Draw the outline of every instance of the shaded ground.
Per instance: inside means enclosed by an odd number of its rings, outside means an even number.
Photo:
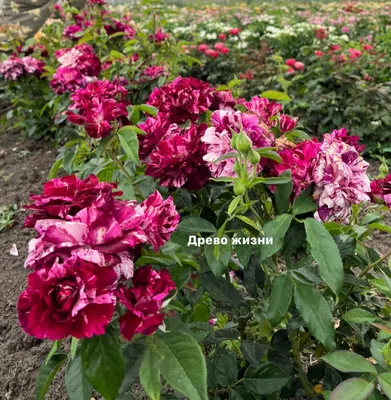
[[[25,288],[27,281],[27,273],[22,266],[27,253],[27,243],[34,236],[34,231],[29,229],[22,229],[25,212],[19,208],[26,203],[30,192],[41,192],[42,186],[46,179],[48,171],[55,158],[55,150],[51,149],[48,144],[29,141],[21,138],[18,134],[8,133],[0,135],[0,206],[7,206],[16,204],[18,208],[14,216],[15,222],[13,227],[0,232],[0,249],[2,255],[0,265],[0,368],[0,398],[6,400],[33,400],[35,379],[39,368],[50,348],[50,344],[30,337],[23,333],[18,324],[16,310],[16,304],[19,293]],[[66,400],[65,390],[61,379],[57,379],[47,399],[54,400]],[[19,256],[10,255],[10,249],[15,243]]]
[[[26,285],[27,281],[27,273],[22,266],[27,253],[27,243],[34,235],[34,231],[29,229],[22,229],[25,213],[20,207],[28,201],[29,192],[40,193],[51,165],[54,161],[56,153],[46,142],[34,142],[21,138],[18,134],[6,133],[0,135],[0,206],[18,205],[18,210],[15,214],[13,227],[0,233],[0,248],[2,255],[0,266],[0,360],[0,398],[6,400],[34,400],[34,388],[36,375],[40,366],[50,349],[50,343],[40,341],[24,334],[18,325],[16,309],[17,298]],[[46,399],[53,400],[66,400],[67,397],[61,373],[55,380]],[[372,240],[374,247],[383,253],[389,249],[391,234],[375,233]],[[9,254],[12,245],[16,245],[18,256]],[[373,175],[377,175],[377,168],[370,168]],[[391,226],[391,215],[387,214],[387,221]]]

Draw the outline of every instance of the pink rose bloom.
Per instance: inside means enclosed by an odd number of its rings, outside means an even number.
[[[298,118],[291,117],[285,114],[284,114],[279,117],[280,126],[280,130],[282,133],[286,133],[291,131],[296,128],[297,124]]]
[[[78,125],[84,125],[87,134],[93,138],[102,138],[108,136],[112,131],[112,125],[113,121],[117,121],[120,127],[129,123],[127,117],[128,116],[127,107],[129,103],[126,99],[127,91],[124,87],[106,80],[92,82],[87,85],[85,89],[81,88],[75,91],[71,98],[72,102],[69,109],[66,113],[68,121]]]
[[[157,107],[161,113],[167,114],[167,118],[173,123],[182,123],[189,119],[190,121],[194,122],[203,114],[208,110],[212,103],[213,99],[213,90],[208,83],[202,81],[191,77],[187,78],[183,78],[179,76],[173,81],[159,88],[154,89],[149,98],[147,104]]]
[[[324,135],[324,139],[320,147],[315,168],[313,174],[315,185],[314,197],[318,202],[319,208],[315,216],[318,220],[325,221],[339,221],[346,224],[349,223],[352,205],[371,200],[367,193],[370,192],[370,182],[366,172],[369,164],[360,156],[355,147],[348,144],[337,138],[337,134],[333,133]]]
[[[294,67],[296,62],[298,62],[293,58],[289,58],[291,59],[287,59],[285,62],[285,63],[287,66]]]
[[[141,75],[145,77],[147,77],[151,80],[155,80],[164,75],[165,74],[164,67],[162,66],[153,66],[146,68],[142,71]]]
[[[299,71],[303,71],[305,67],[305,64],[301,62],[295,62],[294,67],[295,69]]]
[[[208,45],[206,44],[200,44],[198,47],[198,51],[203,52],[208,49]]]
[[[233,110],[236,104],[236,100],[232,95],[231,91],[227,90],[229,91],[217,91],[213,92],[213,102],[210,107],[210,110]]]
[[[231,28],[228,33],[233,36],[234,36],[238,35],[241,31],[241,29],[239,28]]]
[[[87,83],[86,79],[80,72],[77,68],[71,67],[59,67],[54,75],[52,80],[50,81],[50,85],[56,94],[60,95],[66,92],[73,92],[80,88],[84,87]]]
[[[254,148],[269,147],[274,143],[274,136],[271,134],[266,126],[262,127],[258,116],[237,111],[223,110],[219,110],[212,113],[211,118],[213,125],[206,130],[202,140],[206,145],[206,154],[203,158],[208,164],[213,177],[232,176],[236,176],[233,166],[235,161],[234,157],[227,158],[216,163],[219,158],[229,153],[237,153],[231,146],[232,131],[239,133],[241,127],[252,143]],[[249,162],[248,167],[249,171],[252,171],[253,167]]]
[[[154,249],[157,252],[160,247],[164,245],[164,243],[170,239],[171,233],[175,231],[180,219],[180,217],[174,205],[172,197],[170,197],[166,200],[164,200],[160,193],[157,191],[141,204],[145,219],[142,227]]]
[[[279,153],[283,163],[277,163],[273,165],[274,169],[278,175],[289,169],[291,169],[293,185],[293,197],[296,198],[299,194],[313,183],[313,170],[316,162],[316,158],[319,150],[320,145],[315,138],[314,140],[306,140],[298,144],[292,148],[291,147],[280,150]]]
[[[337,44],[333,44],[335,45],[331,45],[330,48],[331,51],[337,51],[341,50],[341,46]]]
[[[274,101],[269,100],[261,97],[255,96],[248,102],[243,99],[239,99],[238,102],[246,107],[248,111],[258,116],[262,122],[266,124],[269,127],[274,124],[269,119],[279,114],[282,109],[282,105]]]
[[[363,47],[363,48],[365,51],[369,51],[373,49],[373,48],[374,47],[369,44],[365,44]]]
[[[372,181],[370,185],[371,191],[370,196],[371,194],[372,199],[377,200],[383,201],[390,210],[391,210],[391,174],[389,174],[383,179],[376,179]]]
[[[43,61],[34,58],[30,56],[28,56],[21,58],[15,56],[11,56],[11,57],[1,63],[0,64],[0,74],[4,75],[4,79],[15,81],[20,77],[25,74],[33,74],[39,78],[43,71],[45,64]]]
[[[77,40],[78,38],[78,37],[74,35],[79,32],[83,32],[83,28],[81,26],[77,25],[72,25],[68,26],[64,29],[63,34],[64,37],[70,40]]]
[[[122,192],[113,192],[117,185],[104,182],[99,182],[95,175],[90,175],[85,179],[80,179],[74,175],[59,178],[55,178],[45,183],[42,195],[30,195],[30,204],[24,208],[30,210],[34,210],[34,212],[26,217],[24,225],[27,227],[34,227],[37,221],[43,219],[51,219],[55,218],[64,219],[74,216],[82,209],[94,205],[99,207],[103,206],[108,202],[113,201],[114,197],[122,194]]]
[[[350,48],[347,50],[349,53],[349,59],[354,61],[361,57],[362,53],[360,50],[352,48]]]
[[[162,43],[163,42],[169,38],[169,34],[164,32],[159,29],[155,34],[153,34],[149,35],[149,40],[158,44]]]
[[[105,29],[108,35],[112,35],[112,34],[120,32],[124,32],[125,34],[124,36],[126,39],[130,39],[136,36],[136,31],[130,26],[124,23],[117,19],[112,19],[109,24],[104,25],[104,29]]]
[[[27,334],[41,339],[60,340],[70,336],[78,338],[89,338],[95,335],[101,335],[105,333],[105,329],[112,318],[116,301],[114,293],[117,275],[112,268],[103,268],[97,265],[86,262],[76,257],[71,257],[62,264],[55,260],[52,266],[46,265],[37,271],[31,273],[28,278],[28,288],[20,295],[17,306],[20,325]]]
[[[332,131],[332,135],[337,139],[341,140],[346,143],[356,148],[357,152],[362,153],[365,149],[366,146],[363,144],[359,144],[360,138],[359,136],[353,135],[349,135],[346,129],[347,128],[340,128],[340,129]]]
[[[151,266],[145,266],[136,270],[135,274],[132,280],[132,287],[129,289],[123,286],[118,292],[118,297],[120,301],[127,309],[126,313],[119,318],[120,328],[121,333],[129,342],[135,334],[139,334],[150,335],[155,332],[158,327],[164,321],[164,315],[160,311],[163,305],[164,300],[170,292],[176,289],[176,284],[172,281],[168,270],[164,269],[157,271],[153,270]]]
[[[348,33],[350,30],[350,28],[346,26],[344,26],[341,28],[341,32],[344,33]]]
[[[190,190],[198,190],[202,188],[209,179],[210,175],[209,170],[202,157],[206,154],[206,148],[201,139],[207,127],[204,123],[198,126],[192,124],[187,128],[181,128],[175,124],[170,126],[169,131],[159,143],[156,148],[150,155],[150,159],[146,169],[146,174],[160,180],[160,185],[168,187],[174,187],[178,188],[183,187]]]
[[[320,58],[321,57],[324,55],[322,51],[320,50],[315,50],[315,56]]]
[[[217,42],[214,46],[215,49],[218,50],[222,50],[225,46],[226,45],[222,42]]]

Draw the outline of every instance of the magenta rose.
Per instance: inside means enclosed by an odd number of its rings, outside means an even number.
[[[53,90],[58,96],[66,92],[73,92],[82,87],[85,87],[87,83],[86,79],[80,72],[76,67],[58,67],[53,77],[53,78],[49,83]]]
[[[159,312],[169,292],[176,289],[176,285],[171,279],[169,272],[165,269],[158,271],[153,270],[151,266],[147,266],[137,269],[132,280],[133,285],[130,289],[123,287],[119,290],[118,295],[119,301],[126,307],[127,312],[119,318],[120,327],[121,333],[127,340],[131,340],[135,334],[151,335],[164,320],[164,315]]]
[[[117,275],[112,268],[103,268],[97,265],[86,262],[76,257],[72,257],[62,264],[56,261],[50,266],[45,266],[37,271],[31,273],[28,278],[28,288],[20,295],[17,306],[20,325],[27,334],[42,339],[59,340],[71,336],[78,338],[88,338],[94,335],[101,335],[105,333],[105,329],[112,317],[116,301],[114,293]]]
[[[157,252],[160,247],[164,245],[164,243],[170,239],[170,235],[176,228],[179,222],[180,217],[175,207],[172,197],[170,197],[166,200],[163,199],[160,193],[157,191],[140,205],[144,212],[144,222],[142,227],[154,249]]]
[[[192,124],[189,128],[182,129],[175,124],[170,127],[170,134],[165,136],[158,144],[156,150],[150,154],[150,161],[147,165],[146,174],[155,178],[159,178],[161,186],[181,188],[182,187],[192,190],[197,190],[203,187],[209,179],[210,173],[203,158],[206,153],[205,143],[200,142],[207,126],[204,124],[197,126]]]
[[[66,219],[75,215],[82,209],[94,205],[100,207],[104,206],[107,202],[113,201],[114,197],[122,194],[122,192],[113,192],[117,185],[98,181],[96,175],[91,175],[84,179],[80,179],[74,175],[56,178],[49,181],[44,184],[43,195],[30,195],[30,200],[31,204],[23,208],[36,211],[34,213],[26,216],[24,225],[27,227],[34,227],[37,220],[43,219],[56,218]]]
[[[214,99],[212,87],[207,83],[191,77],[187,78],[183,78],[179,76],[173,81],[159,88],[155,88],[149,97],[148,104],[157,107],[160,112],[167,114],[167,118],[173,123],[182,123],[189,119],[190,121],[194,122],[209,109]]]
[[[384,202],[391,211],[391,174],[389,174],[383,179],[377,179],[373,180],[370,184],[371,192],[371,197],[375,200],[379,200]]]
[[[293,118],[289,116],[284,114],[285,115],[281,115],[279,120],[280,124],[280,130],[282,133],[286,133],[291,131],[296,128],[297,124],[298,118]]]
[[[271,121],[270,119],[275,116],[278,116],[282,110],[282,105],[274,101],[271,101],[267,99],[259,97],[260,96],[256,96],[247,101],[244,99],[238,99],[238,103],[242,104],[246,107],[248,111],[258,116],[263,123],[270,127],[275,124],[275,121]]]

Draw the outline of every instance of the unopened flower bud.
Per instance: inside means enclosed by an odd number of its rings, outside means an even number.
[[[252,149],[251,150],[248,156],[248,160],[249,160],[251,164],[255,165],[259,163],[261,157],[260,156],[257,152]]]
[[[239,196],[243,195],[246,191],[246,188],[244,184],[239,181],[236,181],[234,185],[234,191],[235,195]]]
[[[252,144],[251,140],[247,137],[245,133],[241,132],[238,136],[236,142],[236,146],[238,151],[244,155],[247,155],[251,149],[252,145]]]
[[[388,174],[389,170],[388,166],[387,165],[383,159],[383,161],[381,165],[380,164],[379,173],[379,177],[382,178],[383,178]]]
[[[240,164],[238,160],[236,160],[234,164],[233,169],[236,174],[239,174],[241,170],[241,168]]]

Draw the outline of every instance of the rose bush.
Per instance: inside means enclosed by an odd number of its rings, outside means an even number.
[[[176,9],[145,1],[134,14],[108,11],[103,1],[90,1],[85,11],[77,13],[73,8],[55,8],[62,20],[54,20],[43,29],[40,46],[31,40],[0,66],[10,98],[21,116],[29,113],[32,121],[48,124],[63,143],[41,194],[31,194],[25,226],[35,231],[25,264],[29,281],[17,304],[19,322],[26,334],[54,343],[37,376],[36,399],[43,399],[55,374],[65,366],[65,381],[69,400],[89,400],[94,390],[107,400],[124,400],[131,397],[208,399],[261,399],[322,398],[334,400],[391,398],[390,317],[391,273],[388,265],[391,251],[379,254],[369,240],[374,232],[391,232],[384,222],[384,215],[391,207],[391,178],[384,162],[377,176],[369,175],[369,163],[364,159],[365,143],[360,132],[321,120],[323,135],[311,136],[306,124],[314,115],[296,116],[290,112],[305,106],[293,89],[307,96],[312,87],[303,77],[321,73],[317,63],[325,63],[332,68],[355,68],[366,50],[351,46],[327,48],[330,29],[318,28],[319,20],[296,26],[294,37],[276,31],[283,20],[266,13],[252,20],[249,7],[237,11],[235,23],[229,14],[217,28],[204,20],[195,25],[203,42],[180,43],[177,39],[192,39],[191,33],[163,17]],[[256,86],[252,69],[239,70],[242,50],[249,61],[257,56],[249,50],[262,36],[282,54],[270,58],[272,78]],[[235,72],[245,74],[241,79],[204,81],[193,76],[224,57],[232,57]],[[351,27],[361,36],[373,25],[360,11]],[[18,90],[31,85],[41,96],[33,108],[29,92],[22,96]],[[336,25],[344,24],[354,7],[349,5]],[[195,52],[210,60],[196,69]],[[267,85],[289,91],[294,101],[285,92],[266,90]],[[312,16],[298,10],[296,18],[311,20]],[[349,64],[341,61],[341,54],[349,55]],[[316,45],[317,54],[308,53],[308,48]],[[377,9],[376,18],[389,18]],[[314,95],[310,107],[320,99]],[[215,19],[221,12],[212,9]]]

